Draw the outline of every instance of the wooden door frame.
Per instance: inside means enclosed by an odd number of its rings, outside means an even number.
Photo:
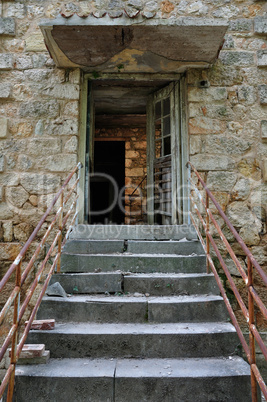
[[[183,77],[169,85],[148,98],[147,111],[147,176],[148,180],[147,199],[147,209],[148,223],[154,225],[154,190],[153,186],[154,180],[154,154],[155,146],[154,129],[155,131],[154,123],[155,117],[154,104],[156,100],[164,96],[164,91],[170,91],[171,110],[172,138],[171,148],[172,160],[172,198],[175,202],[172,209],[172,224],[186,224],[190,223],[188,216],[189,207],[188,196],[189,198],[188,181],[188,173],[186,168],[186,164],[189,159],[189,153],[186,98],[186,83],[184,75]]]
[[[140,73],[136,74],[122,73],[101,73],[97,74],[91,73],[84,73],[82,77],[80,103],[80,115],[79,138],[79,146],[78,157],[84,167],[81,171],[81,174],[79,190],[79,200],[78,204],[79,208],[78,221],[80,223],[85,223],[85,199],[86,169],[86,148],[88,108],[88,92],[89,82],[98,79],[115,79],[128,80],[147,81],[149,80],[154,81],[162,79],[168,80],[170,82],[179,81],[180,85],[179,84],[180,103],[178,108],[175,108],[175,112],[180,120],[181,144],[181,182],[183,183],[182,192],[182,198],[184,201],[188,199],[187,177],[186,164],[189,159],[188,130],[187,120],[186,84],[186,80],[185,76],[178,73],[167,74],[149,73]],[[183,213],[182,222],[186,224],[188,223],[188,218],[187,213],[189,206],[187,202],[183,202]],[[148,141],[147,144],[147,148],[153,149],[153,144]],[[177,195],[177,200],[179,200],[178,193]]]

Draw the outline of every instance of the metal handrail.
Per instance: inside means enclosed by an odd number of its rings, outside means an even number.
[[[189,181],[198,197],[200,202],[204,208],[206,219],[204,219],[191,194],[190,197],[192,205],[206,233],[206,243],[204,240],[198,225],[191,211],[190,215],[192,222],[196,229],[204,249],[207,255],[207,271],[209,274],[211,268],[221,292],[223,298],[244,350],[251,368],[251,378],[252,402],[257,402],[258,384],[266,400],[267,398],[267,387],[256,364],[255,340],[267,361],[267,349],[259,333],[255,324],[255,304],[265,319],[267,319],[267,310],[263,302],[254,287],[253,274],[253,267],[264,285],[267,286],[267,276],[235,229],[207,186],[192,163],[188,161],[187,166],[190,170],[190,175],[195,174],[199,182],[205,191],[206,197],[204,199],[191,177],[189,177]],[[245,338],[229,301],[210,253],[210,245],[211,245],[229,282],[234,294],[248,325],[249,333],[249,346]],[[244,281],[248,292],[248,309],[246,306],[233,280],[229,270],[210,232],[210,225],[212,222],[228,252],[234,262]],[[247,274],[244,270],[211,211],[209,205],[211,200],[218,212],[241,247],[247,258]]]
[[[34,319],[52,275],[55,271],[60,272],[60,261],[62,248],[67,240],[71,229],[77,218],[78,214],[78,186],[80,178],[80,171],[83,165],[79,162],[69,175],[44,214],[35,229],[6,273],[0,282],[0,292],[2,291],[14,272],[15,274],[15,285],[8,299],[0,313],[0,324],[3,322],[9,310],[13,305],[13,323],[0,350],[0,362],[3,358],[11,343],[11,356],[10,363],[4,378],[0,386],[0,398],[2,397],[8,384],[7,402],[11,402],[13,397],[14,384],[15,380],[15,370],[16,364],[24,345]],[[29,285],[26,298],[20,306],[20,300],[21,288],[30,274],[37,258],[44,246],[49,235],[57,223],[58,229],[50,247],[33,280]],[[46,267],[47,263],[56,247],[57,251],[52,264],[34,307],[31,312],[23,333],[19,340],[19,329],[26,310],[37,286]],[[33,254],[23,273],[22,272],[22,261],[33,242],[36,238],[39,231],[59,199],[60,205],[54,217]],[[66,188],[72,178],[78,171],[78,177],[64,198]],[[64,216],[64,209],[72,194],[75,194],[74,200]],[[63,239],[63,231],[71,214],[74,214],[70,222],[69,227]],[[73,210],[76,205],[76,211]]]
[[[139,188],[141,188],[141,187],[143,183],[147,178],[147,174],[145,174],[141,181],[139,183],[130,195],[128,196],[129,200],[130,218],[131,219],[132,214],[131,209],[132,211],[132,199],[134,196],[134,195]],[[139,193],[139,195],[141,199],[141,218],[143,218],[143,197],[142,193],[141,196]]]

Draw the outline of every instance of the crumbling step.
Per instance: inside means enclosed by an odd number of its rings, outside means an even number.
[[[107,292],[111,293],[122,292],[122,273],[115,273],[107,272],[105,273],[81,273],[75,274],[71,273],[59,274],[54,274],[50,281],[50,285],[56,282],[59,282],[66,292],[70,294],[80,294],[99,293],[103,293]]]
[[[249,365],[240,358],[234,357],[232,358],[182,359],[165,359],[161,360],[153,359],[146,359],[141,361],[135,360],[119,360],[116,367],[115,386],[115,392],[114,401],[119,402],[135,402],[140,400],[140,394],[143,401],[152,402],[171,402],[175,401],[188,402],[205,402],[209,401],[224,402],[251,402],[250,377]]]
[[[146,322],[188,322],[190,316],[190,321],[203,322],[209,322],[224,321],[228,319],[227,311],[222,298],[220,296],[212,295],[186,296],[156,297],[109,296],[98,296],[74,295],[68,298],[44,297],[38,312],[37,317],[39,319],[53,318],[60,322],[123,322],[127,323]]]
[[[160,274],[157,273],[153,274],[132,274],[124,276],[124,292],[134,293],[135,292],[146,294],[146,293],[157,296],[185,295],[202,294],[211,294],[218,295],[220,294],[219,289],[213,274],[204,274],[200,273],[190,274]]]
[[[196,240],[186,240],[186,239],[175,241],[157,241],[149,240],[145,241],[137,240],[130,240],[126,241],[122,240],[86,240],[81,239],[77,240],[69,240],[64,247],[63,253],[76,254],[107,254],[127,252],[137,254],[166,254],[189,255],[193,254],[204,255],[204,251],[200,242]]]
[[[193,225],[121,225],[76,225],[70,235],[70,239],[76,239],[107,240],[171,240],[169,239],[180,240],[185,238],[188,240],[197,240],[197,234]]]
[[[189,402],[201,402],[214,401],[227,402],[231,401],[238,402],[251,402],[250,379],[250,370],[248,364],[238,357],[231,358],[181,359],[120,359],[116,360],[106,359],[53,359],[45,366],[39,367],[21,366],[16,368],[16,376],[15,399],[21,402],[35,401],[42,402],[64,402],[68,401],[83,402],[123,402],[127,401],[168,402],[178,401]]]
[[[166,254],[189,255],[195,254],[198,255],[204,255],[205,253],[201,244],[200,241],[194,240],[190,241],[186,240],[174,241],[141,241],[129,240],[127,243],[127,252],[137,254]]]
[[[165,273],[176,272],[176,273],[181,272],[191,273],[198,272],[205,272],[206,268],[206,256],[191,256],[165,255],[159,254],[141,255],[129,255],[125,254],[115,255],[95,255],[71,254],[63,253],[61,260],[61,270],[63,273],[68,272],[72,273],[93,272],[97,272],[101,271],[105,272],[121,270],[135,273],[139,272],[143,273],[148,272],[161,272]]]
[[[79,239],[81,240],[68,240],[64,247],[63,252],[69,253],[82,254],[100,254],[123,253],[125,250],[125,244],[124,240],[85,240]]]
[[[52,358],[79,358],[83,357],[98,358],[167,358],[190,357],[206,357],[225,356],[235,354],[239,341],[234,328],[230,323],[205,323],[153,324],[112,324],[78,323],[58,324],[56,328],[48,333],[44,331],[31,331],[28,337],[29,342],[45,342],[46,346],[50,351]]]

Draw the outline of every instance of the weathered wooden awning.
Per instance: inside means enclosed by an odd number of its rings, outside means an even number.
[[[189,68],[195,67],[204,68],[210,66],[216,59],[223,43],[223,39],[228,25],[226,21],[217,19],[183,18],[174,20],[162,19],[146,19],[140,16],[133,20],[125,17],[111,18],[107,15],[99,19],[91,15],[86,18],[82,18],[77,15],[67,18],[60,16],[53,20],[42,22],[40,27],[44,36],[47,47],[57,66],[67,68],[79,67],[88,72],[115,72],[122,71],[131,73],[176,72],[182,72]]]

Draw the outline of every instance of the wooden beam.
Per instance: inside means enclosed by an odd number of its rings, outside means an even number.
[[[122,128],[120,127],[139,128],[143,127],[142,128],[146,127],[146,115],[144,114],[140,115],[140,114],[136,115],[132,114],[128,114],[124,115],[96,115],[96,121],[95,119],[96,128],[106,128],[115,127]]]

